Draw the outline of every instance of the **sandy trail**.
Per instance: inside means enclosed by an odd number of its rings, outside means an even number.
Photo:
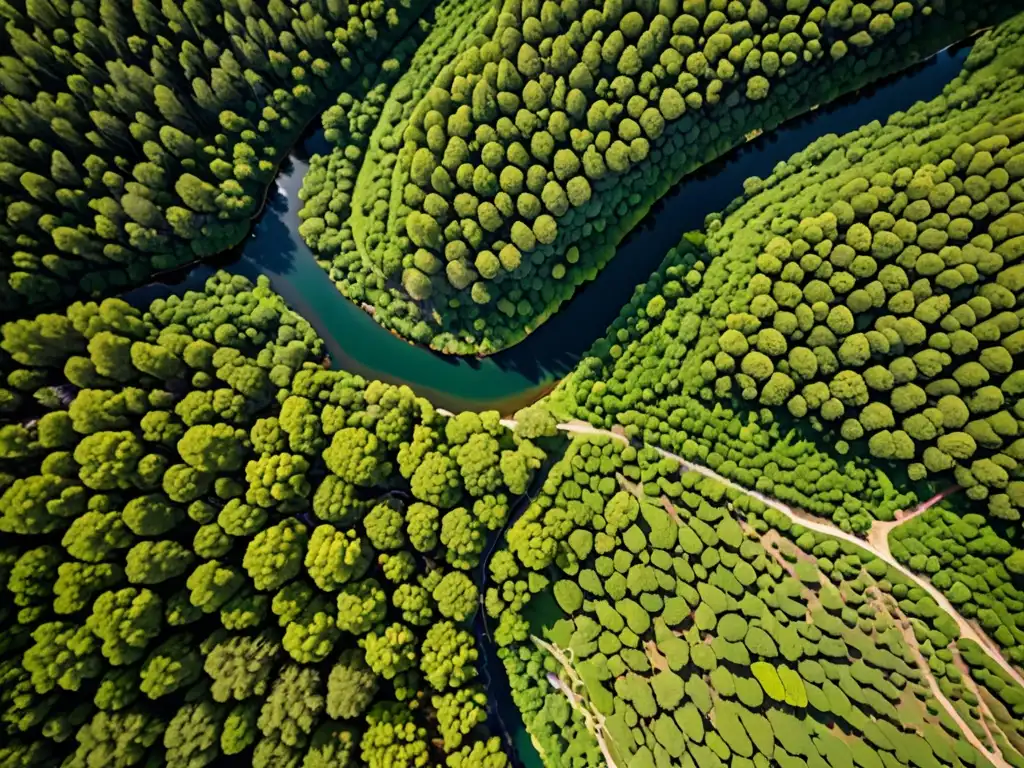
[[[684,471],[695,472],[749,497],[787,516],[793,523],[820,534],[843,540],[872,553],[930,596],[942,610],[955,620],[963,637],[977,643],[1017,685],[1024,689],[1024,676],[1006,660],[995,643],[981,630],[961,615],[944,595],[929,580],[920,576],[901,564],[891,555],[886,540],[883,547],[870,539],[865,540],[841,529],[829,522],[811,517],[759,492],[747,489],[720,475],[712,469],[693,462],[659,447],[651,446],[661,456],[675,460]],[[582,422],[574,421],[557,425],[558,429],[568,433],[588,435],[600,435],[628,443],[626,435],[597,428]],[[920,505],[907,515],[886,525],[899,524],[919,515],[958,489],[954,486]],[[883,540],[887,538],[887,528]]]
[[[953,485],[911,509],[898,511],[892,521],[874,520],[866,538],[872,549],[889,554],[888,536],[893,529],[921,515],[943,500],[961,489],[960,485]]]
[[[809,515],[756,491],[745,488],[710,469],[659,447],[649,445],[661,456],[674,460],[685,471],[694,472],[717,482],[730,489],[754,499],[788,517],[793,523],[811,531],[845,541],[872,553],[912,583],[927,593],[957,624],[963,637],[976,642],[1023,691],[1024,676],[1006,660],[996,644],[984,632],[961,615],[944,595],[927,578],[923,578],[897,561],[890,552],[887,537],[892,528],[922,514],[940,501],[958,490],[960,486],[952,486],[906,513],[898,513],[896,521],[874,522],[866,540],[841,529],[832,523]],[[556,429],[571,435],[599,436],[613,439],[626,444],[632,444],[620,426],[612,430],[600,429],[578,419],[558,424]],[[501,424],[514,431],[518,423],[513,419],[502,419]],[[438,408],[443,415],[454,416],[449,412]]]
[[[562,667],[568,679],[564,681],[549,672],[548,681],[566,697],[570,705],[582,718],[587,729],[595,739],[607,763],[607,768],[617,768],[606,739],[607,733],[604,716],[597,712],[586,698],[584,694],[586,686],[572,665],[571,651],[567,654],[564,650],[531,634],[531,641],[539,648],[550,654]]]
[[[905,642],[913,655],[917,667],[926,680],[934,699],[946,712],[961,732],[966,741],[996,768],[1012,768],[997,748],[989,749],[969,727],[953,704],[942,691],[933,673],[918,644],[909,619],[898,606],[892,597],[872,588],[877,609],[886,613],[891,613],[903,635]]]

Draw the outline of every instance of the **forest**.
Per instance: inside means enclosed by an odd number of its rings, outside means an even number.
[[[5,765],[49,765],[66,753],[66,766],[92,766],[114,754],[123,766],[156,759],[160,764],[195,766],[245,752],[254,766],[423,765],[433,741],[440,741],[451,766],[507,764],[497,739],[489,736],[472,619],[478,608],[476,569],[485,545],[546,459],[544,447],[502,425],[496,412],[444,417],[413,391],[323,368],[317,335],[268,288],[221,272],[200,291],[154,302],[145,313],[117,299],[72,304],[65,312],[4,325],[2,347],[19,366],[7,376],[27,391],[24,402],[10,405],[34,418],[0,427],[0,458],[19,474],[4,473],[0,520],[3,584],[3,722],[14,738],[2,747]]]
[[[1024,14],[997,0],[524,0],[343,3],[339,0],[6,0],[0,62],[0,274],[0,768],[253,765],[257,768],[1024,768],[1024,375],[1014,364],[1024,345]],[[240,274],[239,250],[281,194],[274,187],[297,142],[320,130],[326,142],[302,181],[296,233],[338,293],[371,314],[370,332],[392,333],[446,355],[490,355],[517,344],[586,287],[659,197],[735,147],[966,39],[960,70],[936,97],[815,140],[743,188],[668,251],[568,376],[527,408],[446,411],[409,386],[348,370],[333,357],[322,323],[268,277]]]
[[[490,354],[518,341],[549,316],[614,255],[616,244],[654,201],[685,174],[725,153],[753,131],[769,130],[788,118],[937,50],[961,34],[958,2],[941,16],[907,2],[876,4],[786,2],[771,10],[761,1],[709,7],[703,0],[643,0],[632,10],[616,1],[599,8],[527,0],[497,14],[478,3],[460,7],[434,29],[405,76],[386,69],[362,99],[344,93],[323,123],[337,148],[321,158],[305,182],[302,234],[346,297],[372,307],[374,319],[407,338],[453,354]],[[981,25],[1000,11],[997,3],[973,6],[969,25]]]
[[[410,3],[376,0],[359,5],[330,0],[303,2],[235,0],[75,0],[16,0],[0,5],[6,54],[0,57],[0,77],[5,93],[0,118],[0,202],[8,214],[0,225],[0,288],[5,308],[39,305],[108,293],[228,248],[244,238],[276,173],[279,158],[334,94],[354,78],[374,76],[383,55],[416,19],[420,10]]]

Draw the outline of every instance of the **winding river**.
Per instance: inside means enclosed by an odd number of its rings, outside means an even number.
[[[265,209],[245,243],[215,265],[254,278],[261,273],[270,276],[273,288],[312,323],[325,342],[334,365],[369,378],[407,384],[438,406],[453,410],[496,410],[507,415],[537,399],[570,371],[629,300],[636,284],[644,282],[684,232],[702,227],[705,214],[723,209],[741,191],[744,178],[769,175],[774,165],[823,135],[844,132],[907,108],[918,100],[934,98],[958,73],[970,47],[962,44],[946,50],[896,76],[813,111],[739,147],[684,180],[658,202],[620,246],[617,256],[560,311],[517,346],[484,359],[447,357],[407,343],[378,326],[370,316],[340,294],[298,234],[299,194],[310,156],[331,150],[320,130],[299,144],[283,164]],[[177,284],[155,283],[131,292],[126,298],[137,303],[200,285],[212,271],[211,265],[195,267]]]

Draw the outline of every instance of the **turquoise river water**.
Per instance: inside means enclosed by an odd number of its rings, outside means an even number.
[[[629,300],[635,286],[645,281],[684,232],[702,227],[705,215],[725,208],[741,191],[744,178],[770,175],[772,167],[820,136],[848,131],[873,120],[882,120],[922,99],[932,99],[959,71],[969,48],[961,45],[945,51],[899,75],[813,111],[727,153],[724,157],[686,178],[656,204],[620,246],[615,258],[552,317],[517,346],[486,358],[442,356],[423,347],[409,344],[378,326],[367,313],[341,295],[298,234],[299,193],[311,154],[330,151],[320,131],[299,144],[284,162],[265,209],[245,242],[217,266],[249,276],[268,275],[275,290],[312,323],[326,343],[333,365],[370,378],[407,384],[438,406],[455,411],[497,409],[505,415],[534,401],[569,372]],[[157,283],[135,290],[127,298],[135,303],[200,285],[212,269],[206,265],[193,268],[178,284]]]

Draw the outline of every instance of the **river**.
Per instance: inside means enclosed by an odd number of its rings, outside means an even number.
[[[246,241],[231,254],[218,260],[216,266],[249,276],[268,275],[275,290],[310,321],[324,340],[334,365],[369,378],[408,384],[436,405],[455,411],[495,409],[507,415],[537,399],[571,370],[629,300],[635,285],[645,281],[685,231],[701,228],[706,214],[724,209],[741,191],[744,178],[769,175],[773,166],[827,133],[842,133],[908,108],[918,100],[934,98],[959,72],[970,47],[961,44],[944,51],[898,75],[815,110],[741,146],[687,178],[656,203],[620,246],[617,254],[594,281],[586,285],[560,311],[517,346],[484,359],[444,356],[405,342],[377,325],[370,316],[340,294],[298,234],[299,194],[310,156],[330,149],[320,130],[299,144],[284,162],[265,209]],[[177,284],[150,284],[125,296],[135,304],[200,284],[211,272],[210,266],[198,266]]]

